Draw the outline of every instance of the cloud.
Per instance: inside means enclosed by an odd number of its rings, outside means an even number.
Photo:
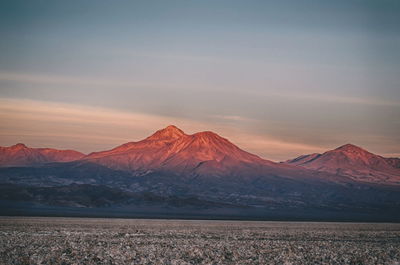
[[[182,83],[173,84],[170,82],[150,82],[141,80],[138,78],[123,79],[91,77],[78,77],[63,75],[26,73],[8,72],[0,72],[0,81],[12,81],[31,84],[60,85],[83,86],[91,86],[113,88],[117,87],[122,88],[152,88],[172,90],[184,90],[189,88],[196,90],[204,90],[213,91],[220,90],[224,91],[227,89],[234,90],[234,87],[226,88],[222,86],[198,85]],[[400,102],[380,99],[375,98],[361,97],[342,96],[331,94],[302,93],[302,94],[293,91],[287,92],[279,91],[269,87],[267,90],[268,97],[272,97],[296,100],[333,103],[382,106],[400,107]],[[266,90],[259,91],[250,89],[239,93],[250,95],[253,97],[265,97]],[[227,115],[225,118],[230,119]]]
[[[178,87],[170,85],[161,84],[155,83],[150,83],[135,79],[126,80],[120,79],[92,77],[78,77],[63,75],[56,75],[52,74],[48,75],[44,74],[27,73],[5,72],[0,72],[0,81],[13,81],[23,83],[34,84],[57,85],[85,86],[108,87],[112,88],[119,87],[125,87],[129,88],[133,87],[150,88],[158,88],[160,87],[173,89]]]
[[[305,100],[309,100],[321,102],[341,103],[354,104],[368,105],[385,106],[389,106],[400,107],[400,101],[393,101],[383,100],[368,98],[344,96],[340,96],[328,94],[313,94],[309,93],[305,94],[297,94],[292,92],[290,93],[273,92],[272,95],[276,96],[296,99]]]
[[[213,115],[212,118],[215,118],[220,120],[231,121],[253,121],[255,120],[247,117],[246,117],[238,115]]]
[[[240,133],[231,136],[237,144],[245,150],[252,152],[261,156],[261,157],[276,161],[285,161],[289,159],[297,157],[304,154],[317,153],[325,152],[326,148],[319,146],[300,143],[288,142],[282,141],[278,139],[263,135],[259,135],[255,134],[249,135],[245,133]]]
[[[190,61],[197,62],[216,63],[217,62],[226,61],[231,62],[231,60],[224,59],[219,57],[202,55],[202,56],[198,55],[188,54],[182,54],[166,52],[156,53],[158,52],[139,52],[127,49],[118,48],[110,52],[110,48],[106,48],[101,52],[105,53],[105,52],[120,56],[129,57],[147,58],[151,59],[162,60]]]

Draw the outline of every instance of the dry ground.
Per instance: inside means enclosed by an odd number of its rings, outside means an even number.
[[[384,224],[285,222],[210,221],[106,219],[64,218],[34,218],[0,217],[0,264],[400,264],[400,224]]]

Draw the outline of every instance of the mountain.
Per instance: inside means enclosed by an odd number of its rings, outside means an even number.
[[[83,158],[85,154],[72,150],[60,150],[48,148],[30,148],[25,145],[21,143],[8,147],[0,147],[0,167],[19,166],[29,166],[47,163],[54,162],[65,162],[77,160]]]
[[[359,181],[375,183],[385,183],[400,184],[400,176],[399,159],[395,158],[385,158],[367,151],[357,146],[351,144],[347,144],[321,154],[316,154],[304,155],[294,159],[284,162],[287,164],[299,166],[317,171],[326,172],[338,175],[348,176],[354,180]]]
[[[175,126],[171,125],[138,142],[130,142],[107,151],[92,153],[82,159],[84,160],[103,165],[113,169],[129,171],[141,174],[156,171],[171,172],[181,174],[228,174],[232,173],[232,169],[250,164],[255,165],[276,165],[273,162],[266,160],[242,150],[226,139],[212,132],[207,131],[188,135]]]

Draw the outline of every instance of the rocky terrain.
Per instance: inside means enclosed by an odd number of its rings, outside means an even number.
[[[400,264],[400,224],[352,223],[265,222],[221,221],[189,221],[106,219],[56,218],[4,218],[0,218],[0,260],[2,264],[341,264]]]

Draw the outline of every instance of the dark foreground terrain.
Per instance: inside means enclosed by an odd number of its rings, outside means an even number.
[[[400,264],[400,224],[372,223],[333,223],[285,222],[223,221],[199,221],[111,219],[57,218],[27,218],[1,217],[0,222],[0,264],[7,264]]]

